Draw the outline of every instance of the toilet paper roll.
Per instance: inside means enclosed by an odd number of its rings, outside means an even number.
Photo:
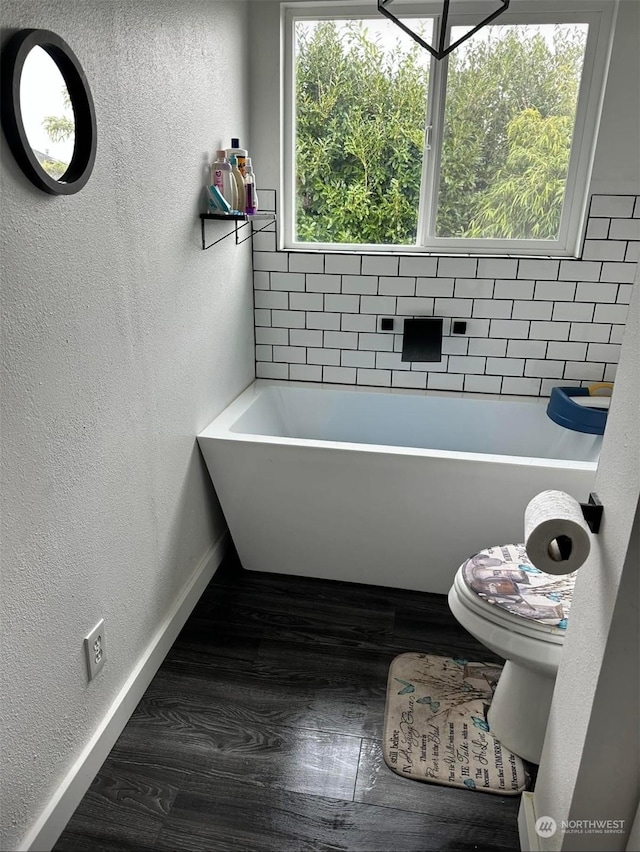
[[[571,573],[583,565],[590,552],[590,532],[585,520],[579,503],[569,495],[560,491],[549,490],[540,493],[530,501],[525,511],[524,521],[525,531],[525,545],[528,557],[536,568],[549,574],[560,575]]]

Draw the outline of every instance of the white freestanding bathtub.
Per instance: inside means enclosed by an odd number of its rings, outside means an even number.
[[[382,391],[317,384],[257,380],[230,405],[197,437],[242,564],[246,569],[375,584],[446,594],[462,561],[484,547],[523,541],[523,513],[529,500],[543,489],[563,490],[585,503],[592,489],[602,438],[565,430],[546,417],[546,399],[525,400],[389,390]]]

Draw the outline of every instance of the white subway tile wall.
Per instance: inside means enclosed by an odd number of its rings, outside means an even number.
[[[632,288],[640,255],[640,196],[593,195],[580,259],[465,257],[276,251],[274,224],[253,239],[255,305],[256,375],[263,378],[479,393],[548,396],[555,385],[577,386],[614,378]],[[404,318],[436,315],[444,318],[443,356],[439,363],[402,362],[401,357]],[[260,197],[264,209],[274,209],[275,193],[265,190]],[[467,322],[464,334],[452,334],[452,323],[456,320]],[[395,319],[393,330],[381,330],[382,317]]]

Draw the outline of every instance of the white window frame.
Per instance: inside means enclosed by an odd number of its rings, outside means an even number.
[[[459,254],[514,256],[533,255],[574,257],[578,255],[587,211],[588,193],[611,50],[618,0],[512,0],[508,10],[494,21],[494,25],[523,24],[585,23],[589,25],[581,83],[579,91],[564,202],[557,240],[477,239],[435,237],[432,233],[437,207],[440,154],[443,141],[447,59],[432,61],[425,125],[431,127],[430,150],[424,150],[416,245],[320,243],[295,241],[295,96],[294,73],[294,23],[300,20],[358,19],[364,17],[380,18],[375,2],[360,0],[344,4],[306,0],[281,3],[281,26],[283,54],[281,87],[282,95],[281,121],[283,138],[282,179],[282,248],[289,250],[335,252]],[[436,42],[443,3],[420,0],[398,0],[391,11],[399,17],[435,17],[434,38]],[[451,6],[448,28],[477,23],[483,14],[494,10],[496,4],[471,0]]]

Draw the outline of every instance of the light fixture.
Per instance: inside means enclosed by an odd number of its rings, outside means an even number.
[[[420,45],[427,50],[439,61],[476,33],[480,29],[508,9],[510,0],[498,0],[501,6],[472,29],[456,41],[445,47],[450,0],[443,0],[443,8],[441,19],[438,48],[434,48],[422,39],[418,34],[414,32],[402,21],[390,12],[389,7],[394,0],[377,0],[378,11],[394,23]]]

